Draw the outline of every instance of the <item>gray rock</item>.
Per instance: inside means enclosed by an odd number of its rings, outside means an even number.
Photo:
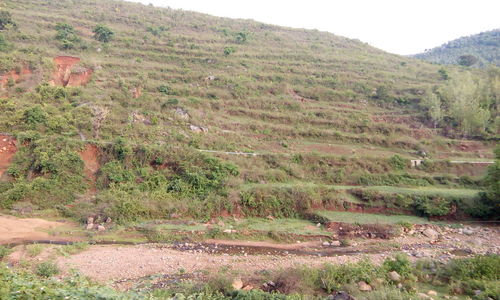
[[[89,223],[88,225],[87,223],[86,229],[88,230],[92,230],[94,228],[94,224],[93,223]]]
[[[425,236],[433,239],[437,239],[439,237],[439,233],[433,229],[429,228],[426,229],[421,233]]]
[[[462,232],[463,234],[468,235],[473,235],[474,233],[474,231],[470,229],[464,229]]]
[[[107,229],[102,225],[98,225],[97,230],[100,231],[104,231]]]
[[[388,275],[389,279],[395,282],[400,282],[401,280],[401,275],[399,274],[395,271],[392,271],[388,273]]]
[[[343,291],[339,291],[334,294],[327,297],[327,300],[355,300],[357,299],[347,293]]]
[[[341,242],[339,241],[333,241],[329,243],[331,244],[329,245],[334,246],[341,246]]]
[[[233,289],[236,290],[241,290],[243,287],[243,282],[241,278],[237,278],[233,280],[232,285]]]
[[[361,282],[358,282],[358,289],[361,291],[371,291],[372,289],[372,287],[370,285],[363,281],[359,281]]]

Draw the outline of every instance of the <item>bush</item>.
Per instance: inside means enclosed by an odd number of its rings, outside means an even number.
[[[228,56],[234,53],[235,51],[236,53],[236,49],[233,47],[225,47],[223,51],[225,56]]]
[[[114,32],[109,28],[103,25],[98,25],[94,27],[93,31],[94,35],[94,39],[104,43],[107,43],[111,41],[114,35]]]
[[[0,261],[5,257],[9,255],[11,253],[11,249],[6,247],[7,246],[0,245]]]
[[[59,274],[60,270],[59,269],[55,263],[50,261],[46,261],[48,262],[43,262],[39,264],[36,268],[36,274],[39,276],[48,278],[53,276]]]
[[[384,261],[383,266],[387,271],[387,272],[394,271],[396,272],[403,277],[407,277],[411,274],[412,268],[411,264],[407,256],[403,254],[396,254],[393,259],[389,258],[388,258]]]
[[[379,275],[380,271],[377,267],[367,260],[362,260],[356,263],[350,263],[339,265],[326,264],[320,271],[319,276],[319,281],[322,288],[328,293],[340,290],[343,285],[347,284],[356,283],[360,281],[370,282]]]
[[[399,155],[395,155],[390,158],[389,162],[392,167],[397,170],[402,170],[406,168],[407,166],[408,161],[400,156]]]
[[[4,30],[8,28],[10,26],[16,26],[16,24],[12,19],[10,12],[4,10],[0,10],[0,30]]]
[[[80,42],[80,38],[76,35],[74,28],[70,25],[66,23],[57,23],[55,27],[57,34],[56,33],[55,39],[61,42],[61,49],[65,49],[65,50],[74,48],[75,44]]]

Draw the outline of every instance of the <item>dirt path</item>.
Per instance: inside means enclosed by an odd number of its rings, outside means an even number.
[[[58,227],[64,224],[60,222],[55,222],[32,218],[23,219],[10,216],[0,215],[0,244],[18,243],[26,241],[50,239],[54,238],[46,232],[41,231]]]

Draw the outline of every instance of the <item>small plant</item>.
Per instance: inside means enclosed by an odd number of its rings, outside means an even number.
[[[10,26],[16,26],[16,24],[12,19],[10,12],[4,10],[0,10],[0,30],[4,30],[8,28]]]
[[[50,261],[46,261],[39,264],[36,268],[36,274],[39,276],[48,278],[53,276],[59,274],[60,270],[59,269],[55,263]]]
[[[35,257],[39,255],[43,250],[43,245],[39,244],[34,244],[26,246],[26,250],[29,256],[31,257]]]
[[[228,56],[234,53],[235,51],[236,53],[236,49],[233,47],[225,47],[223,51],[225,56]]]

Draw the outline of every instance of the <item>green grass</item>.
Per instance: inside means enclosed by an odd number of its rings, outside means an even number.
[[[366,224],[396,224],[400,223],[421,224],[427,224],[432,223],[428,219],[414,216],[402,215],[385,215],[379,214],[359,213],[349,212],[327,211],[317,211],[316,214],[329,220],[333,222],[351,223]]]

